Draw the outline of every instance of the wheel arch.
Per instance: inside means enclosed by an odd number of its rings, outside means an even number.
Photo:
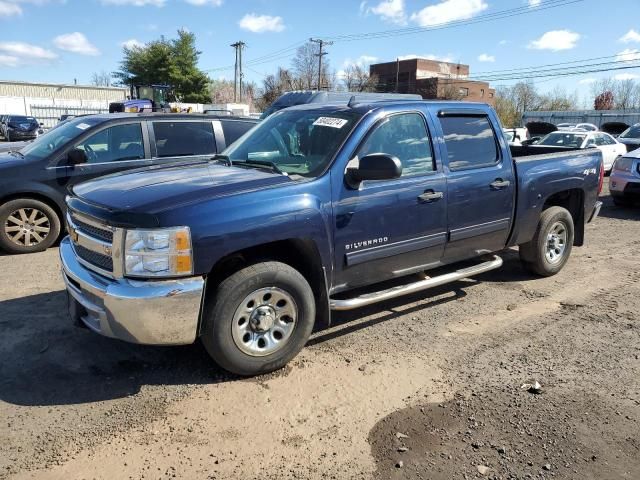
[[[34,191],[25,191],[23,192],[13,192],[0,197],[0,205],[3,205],[11,201],[21,199],[37,200],[47,205],[54,210],[54,211],[58,216],[61,226],[60,235],[64,234],[65,228],[64,215],[63,210],[58,202],[54,200],[51,196],[42,192]]]
[[[585,194],[583,190],[579,188],[574,188],[561,191],[553,194],[546,198],[542,210],[542,212],[553,206],[558,206],[567,209],[572,217],[574,225],[574,246],[582,246],[584,243],[585,217],[584,210]]]
[[[207,302],[213,300],[213,293],[221,282],[226,278],[246,266],[265,261],[276,261],[284,263],[299,271],[309,283],[313,291],[316,304],[316,326],[325,327],[331,324],[326,273],[322,263],[322,258],[318,247],[313,239],[305,238],[291,238],[248,247],[228,254],[218,260],[206,277],[206,281],[203,308],[207,308]],[[202,329],[202,317],[197,333],[200,334]]]

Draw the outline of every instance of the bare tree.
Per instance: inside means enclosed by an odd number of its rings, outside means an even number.
[[[345,68],[343,82],[346,90],[352,92],[374,92],[378,83],[378,79],[376,75],[370,75],[368,69],[356,64],[352,64]]]
[[[292,61],[292,67],[293,75],[299,79],[302,84],[302,88],[311,90],[317,87],[318,83],[318,66],[319,44],[312,42],[308,42],[298,48],[295,56]],[[322,89],[329,89],[334,82],[330,73],[330,64],[327,56],[325,55],[322,60],[322,75],[320,84]]]
[[[209,86],[211,97],[211,102],[215,104],[231,103],[234,102],[234,97],[235,89],[234,82],[230,80],[222,80],[211,80]]]
[[[618,109],[626,109],[634,107],[634,91],[636,88],[636,82],[632,79],[626,79],[624,80],[618,80],[614,82],[613,94],[615,101],[615,107]]]
[[[93,73],[91,79],[91,84],[97,86],[104,87],[108,87],[112,85],[112,75],[106,71],[102,70],[102,71]]]

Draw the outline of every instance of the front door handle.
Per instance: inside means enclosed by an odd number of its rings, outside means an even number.
[[[496,190],[498,190],[506,188],[510,185],[510,181],[508,180],[503,180],[499,178],[490,184],[491,189]]]
[[[444,195],[443,192],[436,192],[432,190],[427,190],[422,194],[418,196],[418,200],[423,203],[426,203],[435,201],[443,198]]]

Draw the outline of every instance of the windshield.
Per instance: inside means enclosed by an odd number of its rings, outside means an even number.
[[[640,124],[631,127],[626,130],[621,134],[620,134],[619,138],[640,138]]]
[[[514,134],[511,132],[504,132],[504,135],[507,141],[508,142],[512,142],[514,138]]]
[[[42,159],[48,156],[81,134],[87,129],[100,122],[98,118],[84,117],[73,119],[63,124],[58,125],[44,134],[40,136],[20,150],[23,155],[38,159]]]
[[[15,123],[22,122],[36,122],[36,120],[34,117],[20,116],[11,116],[8,118],[8,122],[17,122]]]
[[[234,162],[271,162],[284,173],[308,177],[319,176],[326,168],[339,148],[361,116],[347,108],[336,110],[284,110],[271,116],[259,124],[223,152]]]
[[[578,148],[580,148],[586,137],[587,136],[583,134],[569,133],[559,133],[555,132],[549,134],[544,137],[537,143],[538,145],[559,146]]]

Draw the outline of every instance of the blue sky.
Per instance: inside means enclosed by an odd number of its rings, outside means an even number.
[[[198,47],[202,52],[200,67],[214,77],[232,78],[234,69],[219,69],[233,64],[234,54],[230,44],[241,39],[247,43],[245,54],[247,79],[260,82],[264,74],[273,72],[278,65],[289,66],[292,51],[286,49],[310,37],[325,37],[417,27],[432,28],[415,34],[353,41],[337,41],[328,48],[331,67],[338,72],[351,62],[392,61],[397,57],[414,55],[444,59],[469,64],[473,75],[483,76],[486,72],[611,56],[623,54],[625,60],[640,60],[640,0],[616,0],[612,1],[588,0],[539,11],[540,5],[566,3],[571,0],[326,0],[319,1],[277,0],[0,0],[0,79],[70,83],[89,83],[92,72],[117,70],[123,43],[147,42],[163,35],[172,38],[179,27],[196,33]],[[535,81],[543,91],[559,86],[587,97],[593,79],[624,74],[621,78],[640,78],[640,68]],[[519,8],[518,14],[508,18],[469,23],[496,13]],[[255,59],[283,50],[258,64]],[[493,84],[509,84],[513,81],[499,80]],[[464,26],[454,26],[456,21],[467,21]],[[434,30],[433,25],[446,26]]]

